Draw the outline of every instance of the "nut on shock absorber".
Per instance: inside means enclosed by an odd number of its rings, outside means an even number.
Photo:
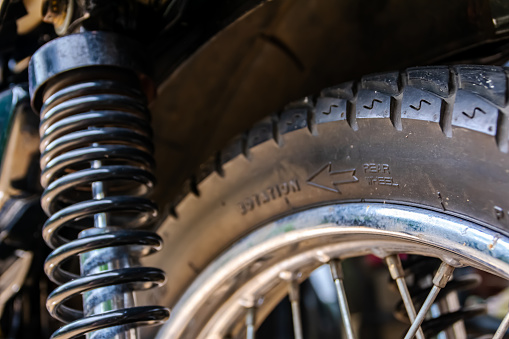
[[[47,307],[52,316],[66,324],[54,333],[52,338],[73,338],[86,334],[88,338],[138,338],[136,327],[163,323],[169,316],[169,310],[159,306],[136,306],[134,291],[147,289],[162,285],[165,281],[165,273],[156,268],[141,267],[138,258],[159,251],[163,241],[156,233],[137,229],[152,224],[157,216],[157,206],[146,197],[155,185],[152,134],[147,99],[153,92],[140,66],[144,65],[139,46],[132,41],[112,33],[98,32],[86,32],[56,39],[41,47],[31,59],[29,72],[32,106],[40,115],[41,183],[45,190],[41,198],[42,208],[49,217],[43,228],[43,239],[54,250],[46,260],[45,271],[51,280],[59,285],[48,297]],[[77,255],[80,260],[81,274],[75,274],[61,266]],[[71,308],[67,302],[81,294],[83,298],[83,311]]]

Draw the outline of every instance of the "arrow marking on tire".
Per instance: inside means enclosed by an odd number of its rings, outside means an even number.
[[[327,163],[314,173],[306,180],[308,184],[322,189],[341,194],[338,186],[343,184],[352,183],[358,182],[359,180],[355,175],[356,169],[351,169],[335,171],[332,171],[332,162]]]

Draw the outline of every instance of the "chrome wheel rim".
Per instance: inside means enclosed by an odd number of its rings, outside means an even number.
[[[192,284],[178,302],[169,321],[159,332],[158,339],[179,338],[223,338],[232,333],[250,333],[267,316],[283,296],[290,292],[316,268],[335,259],[344,259],[371,254],[385,259],[400,253],[406,253],[441,258],[444,268],[451,267],[472,266],[509,280],[509,237],[478,224],[453,216],[420,208],[391,204],[365,203],[352,203],[319,207],[293,214],[260,227],[232,246],[207,267]],[[500,331],[505,334],[504,327],[508,321],[503,320]],[[419,333],[419,324],[415,323],[415,333]],[[413,337],[412,333],[407,333],[407,337]],[[256,321],[253,313],[256,308]]]

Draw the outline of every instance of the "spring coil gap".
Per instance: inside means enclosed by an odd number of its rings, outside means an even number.
[[[72,298],[95,291],[106,291],[109,286],[120,286],[120,292],[149,289],[164,284],[165,273],[157,268],[131,266],[139,257],[159,251],[163,240],[153,232],[139,230],[135,228],[152,223],[157,215],[157,206],[145,197],[153,188],[155,180],[152,170],[154,165],[149,116],[144,96],[124,74],[114,74],[99,80],[65,81],[48,86],[45,90],[40,122],[41,183],[45,190],[41,199],[42,208],[49,217],[43,228],[43,239],[54,250],[48,257],[45,264],[45,272],[51,280],[60,286],[51,293],[47,300],[47,307],[51,315],[66,324],[53,334],[52,338],[73,338],[98,330],[117,327],[129,330],[139,326],[155,324],[165,321],[170,314],[166,308],[155,306],[139,306],[116,309],[98,313],[96,306],[105,300],[92,300],[88,308],[84,301],[85,312],[66,305]],[[101,266],[114,259],[120,253],[126,256],[129,264],[106,271],[94,272],[82,276],[73,273],[62,265],[78,255],[82,260],[82,275],[84,271],[83,265]],[[86,263],[87,254],[98,252],[94,259]],[[99,251],[106,248],[111,249],[110,256]],[[97,223],[97,217],[102,218],[102,223]]]

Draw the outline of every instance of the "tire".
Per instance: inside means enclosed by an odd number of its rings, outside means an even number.
[[[406,71],[365,76],[358,82],[350,82],[323,90],[316,99],[309,98],[290,104],[279,114],[263,120],[216,155],[214,159],[202,166],[200,173],[190,181],[188,192],[174,208],[159,230],[167,242],[159,260],[170,263],[165,269],[170,277],[164,303],[172,306],[197,275],[218,255],[249,232],[274,219],[316,206],[342,202],[385,202],[422,207],[463,218],[502,232],[509,231],[509,146],[507,71],[500,67],[474,66],[434,67],[408,68]]]

